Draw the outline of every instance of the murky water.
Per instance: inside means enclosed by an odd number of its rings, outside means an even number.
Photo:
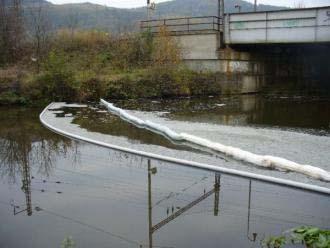
[[[244,96],[235,98],[219,99],[214,98],[200,99],[187,99],[162,102],[151,101],[143,102],[116,102],[117,106],[127,109],[130,114],[142,119],[151,121],[167,127],[178,133],[182,132],[198,136],[211,141],[238,148],[260,155],[269,155],[281,157],[303,164],[309,164],[330,171],[330,157],[328,153],[330,145],[329,130],[324,123],[327,123],[330,117],[327,111],[329,101],[325,99],[285,98],[287,109],[297,109],[299,105],[298,100],[305,103],[304,109],[312,115],[319,116],[318,118],[311,117],[307,122],[299,121],[300,116],[296,110],[287,111],[291,113],[297,112],[296,117],[293,113],[287,116],[287,123],[296,122],[301,124],[297,127],[291,127],[287,124],[257,124],[248,122],[249,116],[261,116],[269,113],[252,106],[265,105],[265,101],[269,102],[271,110],[277,109],[280,99],[270,99],[253,96]],[[46,112],[45,117],[48,123],[64,131],[114,145],[140,151],[193,161],[270,176],[278,177],[321,186],[329,187],[328,183],[313,179],[298,173],[286,173],[282,171],[265,169],[254,165],[241,162],[217,152],[188,144],[176,143],[150,131],[136,127],[102,109],[90,107],[66,105],[59,103],[53,105],[50,111]],[[312,111],[317,105],[320,112]]]
[[[330,228],[330,198],[325,195],[282,187],[207,171],[174,165],[144,158],[83,143],[76,142],[52,133],[41,126],[38,119],[39,109],[13,109],[0,109],[0,247],[60,247],[62,240],[70,235],[78,247],[260,247],[261,240],[270,235],[276,235],[287,229],[301,225],[313,225],[323,228]],[[244,125],[280,126],[291,129],[297,123],[299,134],[306,131],[317,135],[311,135],[314,142],[320,142],[327,138],[329,117],[329,106],[324,100],[305,104],[306,114],[321,119],[302,124],[292,113],[293,121],[274,123],[260,120],[257,109],[244,110],[239,103],[231,113],[229,101],[211,98],[203,101],[170,102],[165,109],[161,103],[139,103],[139,108],[148,112],[135,111],[135,113],[171,123],[185,121],[191,124],[202,121],[208,124],[233,124],[224,120],[226,116],[235,116],[231,119],[240,127]],[[68,120],[76,124],[77,128],[101,137],[106,136],[115,142],[134,145],[142,149],[149,148],[155,151],[173,151],[173,154],[182,153],[188,155],[207,156],[207,152],[183,145],[174,144],[165,138],[151,134],[147,131],[132,128],[109,114],[88,108],[65,109],[75,116],[57,117],[65,127]],[[126,108],[137,109],[135,103],[117,103]],[[210,110],[207,104],[226,104]],[[323,112],[312,111],[315,105],[322,106]],[[209,110],[209,118],[204,112]]]
[[[283,129],[306,132],[311,132],[318,135],[330,135],[330,99],[326,98],[302,96],[291,96],[289,97],[248,95],[238,96],[216,98],[211,96],[207,98],[199,99],[189,98],[176,100],[154,101],[132,101],[118,102],[118,106],[128,109],[146,111],[159,111],[164,116],[170,119],[201,123],[201,122],[225,125],[261,127],[279,127]]]

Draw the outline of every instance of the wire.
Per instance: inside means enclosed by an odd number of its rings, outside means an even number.
[[[132,240],[131,240],[120,235],[118,235],[100,228],[87,223],[85,223],[79,220],[73,219],[73,218],[62,215],[49,210],[44,210],[46,209],[41,208],[43,212],[47,213],[54,216],[59,217],[64,219],[89,228],[95,230],[109,235],[116,238],[120,239],[129,243],[134,244],[139,246],[140,244],[139,242]]]
[[[136,245],[140,247],[146,246],[146,245],[139,242],[125,237],[121,235],[116,234],[99,227],[92,225],[76,219],[59,214],[53,211],[47,210],[43,208],[40,208],[42,211],[46,213],[72,222],[86,227],[103,233],[119,239],[128,243]],[[167,248],[173,248],[175,247],[161,246],[154,246],[152,247]]]
[[[204,177],[206,176],[202,177],[199,181],[196,181],[190,185],[180,190],[178,191],[180,192],[170,192],[170,194],[158,201],[153,205],[153,207],[158,205],[162,202],[171,198],[175,196],[177,196],[181,194],[191,188],[195,186],[199,183],[206,180],[209,177]]]

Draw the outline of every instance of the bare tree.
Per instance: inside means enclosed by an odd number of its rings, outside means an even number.
[[[23,10],[21,4],[21,0],[13,0],[13,4],[11,8],[10,9],[10,19],[9,17],[10,23],[10,34],[9,34],[11,45],[13,59],[16,60],[20,55],[22,44],[24,37],[23,13]]]
[[[77,10],[74,10],[74,6],[72,6],[70,10],[70,13],[68,17],[68,26],[70,31],[71,39],[73,42],[74,33],[76,29],[78,26],[79,19],[78,18],[78,14]]]
[[[0,0],[0,52],[1,50],[0,57],[0,63],[4,63],[6,59],[6,57],[8,57],[9,40],[8,39],[9,32],[8,28],[8,12],[5,0]]]
[[[0,5],[0,40],[1,58],[0,58],[2,62],[7,62],[11,60],[17,60],[21,54],[21,49],[23,44],[24,36],[23,13],[22,5],[21,4],[21,0],[13,0],[10,2],[5,0],[1,0]]]
[[[40,67],[40,62],[42,58],[48,49],[51,35],[52,34],[51,29],[51,25],[50,21],[48,17],[48,7],[44,4],[42,0],[39,0],[29,8],[31,24],[31,32],[33,44],[34,56],[34,60],[37,65],[37,70],[39,73]]]

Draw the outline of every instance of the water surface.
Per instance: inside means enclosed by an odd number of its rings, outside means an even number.
[[[235,147],[261,155],[268,155],[281,157],[302,164],[307,164],[330,171],[330,157],[328,153],[330,145],[329,129],[325,125],[330,119],[327,110],[329,103],[328,99],[295,97],[291,98],[269,98],[249,95],[245,96],[226,98],[186,99],[159,101],[137,101],[115,102],[116,105],[128,110],[129,113],[144,120],[148,120],[170,128],[177,133],[187,133],[229,146]],[[328,183],[313,179],[303,174],[267,169],[250,164],[235,160],[218,152],[184,143],[179,143],[145,129],[138,128],[101,108],[67,105],[58,103],[53,105],[51,110],[46,112],[44,116],[46,121],[55,127],[74,134],[118,146],[140,151],[193,161],[270,176],[293,180],[305,183],[314,184],[325,187],[329,187]],[[286,106],[290,113],[296,113],[296,115],[291,114],[291,119],[287,115],[287,120],[279,125],[274,122],[258,124],[252,121],[269,113],[261,108],[255,107],[261,105],[269,105],[269,109],[274,111],[279,108],[278,103],[286,100]],[[303,121],[304,117],[296,110],[301,102],[305,103],[307,111],[318,117]],[[294,127],[290,127],[290,123],[301,123]],[[314,113],[315,106],[322,111]]]
[[[330,228],[330,198],[325,195],[283,187],[192,168],[152,160],[75,141],[54,134],[41,126],[38,119],[39,109],[0,109],[0,220],[0,247],[59,247],[64,238],[71,236],[79,247],[260,247],[260,241],[270,235],[278,235],[284,230],[301,225],[312,225],[324,228]],[[139,146],[163,147],[167,149],[177,149],[176,145],[162,137],[156,138],[148,134],[143,135],[137,130],[125,130],[116,125],[116,120],[111,120],[115,128],[108,130],[96,123],[90,124],[84,113],[87,109],[68,109],[69,112],[81,117],[55,117],[75,122],[80,127],[93,129],[92,133],[111,133],[111,137],[120,137]],[[205,153],[181,145],[178,151],[189,154],[195,152],[201,156]],[[106,124],[112,117],[104,118],[104,114],[99,116]],[[83,118],[88,124],[82,123]]]

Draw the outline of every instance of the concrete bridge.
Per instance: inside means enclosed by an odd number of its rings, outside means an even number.
[[[227,45],[234,44],[251,44],[306,43],[313,43],[330,42],[330,6],[326,7],[297,9],[291,9],[276,11],[250,12],[225,14],[224,19],[214,16],[192,17],[165,19],[150,20],[141,22],[141,28],[144,30],[149,29],[153,32],[158,33],[161,26],[166,26],[171,33],[178,36],[182,35],[191,34],[221,33],[226,37],[222,42]]]
[[[230,14],[226,16],[225,29],[225,44],[255,44],[294,43],[313,43],[330,42],[330,7],[323,7],[321,8],[297,9],[293,9],[278,11],[272,11]]]
[[[200,71],[210,71],[219,72],[224,91],[242,93],[255,92],[273,85],[277,88],[282,88],[275,82],[285,82],[286,85],[299,84],[299,85],[308,84],[308,88],[315,89],[316,84],[320,84],[330,87],[330,59],[330,6],[317,8],[293,9],[274,11],[236,13],[226,14],[224,19],[213,16],[150,20],[141,22],[141,30],[150,30],[154,33],[158,33],[161,27],[165,26],[170,33],[179,43],[183,52],[182,56],[186,65],[192,69]]]

